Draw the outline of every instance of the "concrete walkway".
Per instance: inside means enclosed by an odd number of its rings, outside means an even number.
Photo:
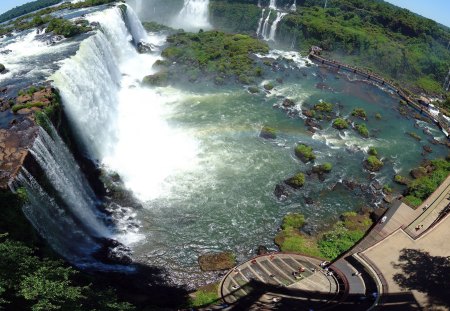
[[[347,289],[342,287],[343,282],[339,280],[337,276],[329,270],[325,270],[320,265],[322,261],[318,259],[296,254],[282,253],[274,253],[256,257],[232,269],[223,279],[219,287],[220,295],[225,302],[229,304],[235,303],[239,300],[253,294],[255,290],[267,288],[262,294],[258,294],[258,298],[253,301],[249,310],[258,306],[263,305],[269,309],[277,304],[295,301],[301,305],[302,301],[310,305],[313,303],[319,310],[321,305],[328,305],[333,302],[338,303],[340,294]],[[258,289],[254,288],[253,284],[257,284]],[[307,294],[310,291],[311,295]]]

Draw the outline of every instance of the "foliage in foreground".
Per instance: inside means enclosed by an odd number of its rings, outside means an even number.
[[[7,306],[11,309],[40,311],[45,310],[95,310],[124,311],[135,310],[130,303],[118,302],[113,291],[102,291],[94,290],[90,284],[82,284],[76,279],[77,271],[60,261],[46,258],[42,259],[35,255],[33,249],[21,242],[11,240],[6,238],[6,233],[0,236],[0,306]]]

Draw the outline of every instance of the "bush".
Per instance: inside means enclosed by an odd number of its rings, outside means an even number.
[[[369,146],[368,154],[373,156],[377,156],[378,154],[378,153],[375,147],[371,146],[370,148]]]
[[[263,85],[264,89],[265,89],[269,91],[273,89],[274,87],[274,85],[270,82],[265,84],[264,83],[264,87]]]
[[[299,188],[303,186],[305,182],[305,176],[303,173],[299,173],[294,176],[290,178],[285,181],[286,183],[294,188]]]
[[[308,146],[304,144],[298,144],[295,149],[295,155],[303,161],[306,162],[314,160],[316,157],[313,151],[313,148]]]
[[[328,162],[324,162],[326,163],[323,163],[320,167],[323,172],[330,172],[332,169],[332,164]]]
[[[314,110],[322,112],[328,112],[328,113],[333,111],[333,105],[330,103],[324,102],[320,102],[314,106]]]
[[[60,18],[53,18],[49,23],[46,29],[46,33],[51,32],[55,33],[53,34],[61,35],[67,38],[72,37],[81,33],[88,32],[86,31],[92,30],[88,27],[86,27],[82,25],[76,25],[72,22],[71,21]]]
[[[381,120],[382,119],[382,115],[380,113],[376,113],[375,116],[375,117],[377,120]]]
[[[408,195],[403,198],[403,202],[412,207],[416,208],[421,205],[423,201],[420,199],[412,195]]]
[[[349,127],[348,123],[345,119],[341,118],[336,118],[333,123],[333,127],[339,130],[346,129]]]
[[[260,135],[260,137],[268,139],[276,139],[276,131],[275,129],[268,126],[264,126],[261,130]]]
[[[364,232],[358,230],[352,231],[345,228],[342,222],[338,222],[334,227],[332,231],[327,232],[320,238],[318,242],[318,246],[320,251],[323,256],[330,260],[337,258],[341,254],[345,252],[349,249],[364,236]]]
[[[305,223],[305,216],[299,213],[291,213],[286,215],[283,219],[281,227],[284,231],[285,230],[289,228],[300,229]]]
[[[383,162],[379,160],[376,156],[370,155],[366,160],[366,167],[371,171],[376,171],[380,170],[383,165]]]
[[[357,124],[356,123],[355,128],[360,135],[365,138],[368,138],[369,136],[369,132],[365,124]]]
[[[367,117],[367,115],[364,109],[360,108],[356,108],[352,111],[351,115],[362,119],[366,119]]]
[[[409,179],[403,176],[399,175],[395,175],[394,177],[394,181],[399,184],[403,185],[407,185],[409,183]]]

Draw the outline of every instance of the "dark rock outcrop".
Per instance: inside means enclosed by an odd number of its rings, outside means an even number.
[[[235,256],[231,252],[227,251],[227,252],[214,253],[210,253],[204,254],[199,256],[198,261],[200,267],[202,271],[213,271],[226,270],[230,269],[236,265]]]

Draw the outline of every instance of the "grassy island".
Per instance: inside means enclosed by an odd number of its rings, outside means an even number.
[[[333,121],[333,127],[339,130],[347,129],[349,126],[348,122],[344,119],[342,118],[338,118]]]
[[[257,78],[262,76],[264,70],[258,66],[251,56],[252,53],[267,53],[269,49],[267,44],[249,36],[240,34],[228,34],[218,31],[212,31],[204,32],[200,31],[199,33],[180,33],[169,36],[167,40],[170,46],[163,51],[162,56],[172,62],[177,62],[176,66],[170,68],[170,73],[177,73],[191,76],[200,76],[200,71],[205,78],[214,78],[217,84],[225,83],[227,79],[233,78],[238,81],[244,84],[251,84]]]
[[[298,144],[295,149],[295,155],[299,158],[304,162],[306,162],[313,161],[316,157],[313,151],[313,148],[304,144]]]
[[[362,137],[367,138],[369,137],[369,132],[366,125],[364,124],[356,124],[355,127],[356,130]]]
[[[304,185],[305,181],[305,175],[302,173],[297,173],[297,174],[290,178],[285,181],[286,183],[296,189],[299,188],[300,188]]]
[[[377,158],[376,156],[372,155],[370,155],[365,161],[365,165],[367,169],[374,172],[375,171],[379,171],[383,166],[384,165],[382,161]]]
[[[360,108],[356,108],[352,111],[351,115],[365,120],[367,117],[367,115],[364,109]]]
[[[355,213],[357,212],[347,212],[341,215],[340,220],[332,227],[314,236],[307,235],[301,232],[301,229],[305,223],[305,219],[302,214],[294,213],[286,215],[283,219],[281,226],[281,230],[276,236],[274,240],[281,250],[281,251],[299,253],[325,258],[330,260],[334,259],[349,249],[364,236],[365,232],[371,227],[372,222],[367,212]]]

